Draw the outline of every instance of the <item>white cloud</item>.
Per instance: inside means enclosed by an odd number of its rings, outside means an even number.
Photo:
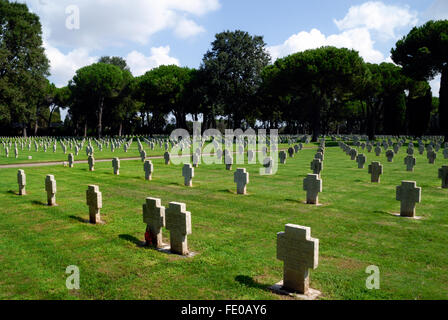
[[[188,38],[193,36],[197,34],[205,32],[205,29],[201,26],[197,25],[194,21],[187,19],[181,19],[174,30],[175,34],[181,38]]]
[[[268,47],[268,49],[274,61],[278,58],[286,56],[293,53],[318,48],[324,46],[333,46],[341,48],[343,47],[359,51],[360,55],[368,62],[377,63],[384,61],[384,56],[380,51],[373,49],[374,42],[371,38],[369,31],[364,28],[358,28],[343,32],[343,33],[326,36],[317,29],[313,29],[309,32],[303,31],[293,35],[280,45]]]
[[[46,55],[50,61],[50,66],[51,80],[58,87],[66,86],[68,83],[68,81],[72,79],[78,69],[87,65],[94,63],[98,60],[99,57],[89,56],[89,51],[84,48],[75,49],[66,54],[63,53],[58,49],[52,46],[46,42],[44,42],[44,47],[46,51]]]
[[[151,69],[157,67],[161,65],[180,65],[179,60],[175,58],[169,56],[170,48],[169,46],[163,46],[161,47],[151,48],[151,55],[147,56],[135,50],[129,53],[126,57],[126,61],[132,72],[134,76],[138,76],[142,75]]]
[[[23,0],[40,16],[42,23],[53,46],[84,47],[99,49],[113,45],[123,45],[130,41],[141,44],[147,44],[153,34],[168,29],[183,37],[193,36],[205,30],[190,18],[197,17],[220,8],[219,0],[98,0],[94,1],[88,0],[61,0],[44,2],[40,0]],[[66,21],[69,16],[65,11],[66,7],[74,4],[79,8],[80,28],[73,30],[66,29]],[[183,25],[186,29],[183,33],[180,29]]]
[[[334,46],[340,48],[344,47],[358,51],[365,61],[373,63],[391,62],[390,56],[385,57],[383,53],[375,48],[375,40],[385,40],[390,41],[396,38],[396,32],[406,27],[414,26],[418,21],[416,12],[410,10],[407,6],[401,7],[390,5],[386,5],[381,2],[374,2],[370,1],[357,6],[352,6],[342,20],[333,20],[341,33],[332,34],[327,36],[317,29],[312,29],[310,32],[302,31],[289,37],[284,43],[279,45],[267,47],[274,61],[278,58],[294,53],[323,46]]]
[[[409,7],[400,7],[392,5],[387,5],[382,2],[377,2],[370,1],[357,6],[352,6],[344,18],[340,20],[334,20],[335,23],[340,30],[344,30],[356,28],[366,28],[377,32],[381,39],[385,40],[390,39],[396,39],[396,29],[417,25],[418,20],[416,11],[410,11]]]

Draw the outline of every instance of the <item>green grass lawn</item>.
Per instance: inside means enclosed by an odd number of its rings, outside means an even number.
[[[322,175],[324,192],[318,197],[323,206],[305,205],[302,184],[315,153],[313,149],[303,150],[279,169],[274,176],[259,176],[260,165],[234,165],[233,171],[225,171],[225,164],[196,167],[193,188],[183,187],[182,166],[164,165],[162,158],[154,160],[153,181],[145,181],[142,161],[125,161],[121,163],[120,176],[114,176],[110,162],[96,163],[95,172],[88,172],[88,164],[78,164],[72,169],[59,166],[24,168],[27,175],[27,196],[17,196],[17,169],[0,169],[0,299],[285,299],[270,292],[267,288],[282,279],[283,263],[276,259],[276,233],[284,230],[284,224],[292,223],[311,227],[311,236],[320,239],[319,267],[311,273],[311,287],[323,291],[322,299],[448,299],[448,190],[441,189],[436,170],[446,163],[440,150],[435,165],[428,164],[425,156],[416,155],[417,163],[414,172],[407,172],[403,160],[406,155],[404,146],[392,163],[387,163],[384,151],[380,157],[366,151],[367,158],[366,169],[360,169],[339,147],[327,147]],[[137,245],[144,239],[145,226],[142,220],[142,205],[148,196],[161,198],[165,207],[170,201],[185,202],[192,219],[192,233],[188,238],[190,250],[199,253],[192,258],[182,258]],[[417,214],[425,219],[414,220],[393,216],[388,213],[399,212],[400,204],[395,199],[395,188],[402,180],[415,180],[422,189],[422,202],[417,205]],[[88,184],[98,184],[103,194],[102,225],[91,225],[83,221],[89,217],[84,195]],[[251,176],[246,196],[237,195],[232,173],[238,167],[246,167]],[[57,207],[47,207],[44,181],[46,174],[54,174],[57,181]],[[81,273],[80,290],[68,290],[65,285],[66,277],[65,270],[68,265],[78,265]],[[366,290],[366,268],[371,264],[380,268],[381,286],[379,290]],[[380,160],[385,169],[380,184],[370,183],[367,165],[376,160]],[[164,238],[167,243],[169,232],[164,229]],[[132,154],[138,156],[134,144]]]

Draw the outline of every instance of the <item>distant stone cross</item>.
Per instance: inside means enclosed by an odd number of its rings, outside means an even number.
[[[99,187],[95,185],[89,185],[87,190],[86,193],[86,202],[89,207],[89,222],[93,224],[95,224],[101,221],[100,212],[101,207],[102,209],[102,194],[99,190]]]
[[[74,157],[73,153],[71,153],[68,155],[68,159],[69,167],[72,168],[74,167]]]
[[[446,147],[443,151],[444,159],[448,159],[448,150]]]
[[[25,171],[23,170],[18,170],[17,177],[19,188],[19,196],[26,195],[26,178]]]
[[[431,150],[430,149],[427,153],[427,158],[430,164],[434,164],[435,162],[436,156],[437,158],[437,153],[435,151]]]
[[[120,163],[120,162],[119,158],[115,157],[117,158],[113,158],[112,163],[112,165],[114,172],[115,175],[119,175]]]
[[[168,165],[170,164],[170,156],[169,152],[165,152],[164,155],[165,164]]]
[[[286,162],[286,160],[287,156],[285,151],[280,151],[279,154],[279,159],[281,164],[285,164]]]
[[[289,157],[293,158],[291,157],[293,157],[295,152],[293,148],[291,146],[288,150]]]
[[[404,158],[404,162],[407,168],[407,171],[411,171],[412,172],[416,163],[416,158],[414,156],[410,155],[409,155]]]
[[[356,158],[356,162],[358,163],[358,167],[359,169],[363,169],[366,161],[366,156],[363,154],[359,154]]]
[[[393,150],[387,150],[386,153],[387,161],[389,162],[393,162],[393,159],[395,154]]]
[[[358,154],[357,150],[353,148],[351,148],[349,152],[349,154],[351,158],[351,160],[355,160]]]
[[[182,174],[184,178],[184,185],[190,187],[192,187],[192,179],[194,176],[194,169],[192,165],[190,164],[184,164],[183,168],[182,169]]]
[[[320,174],[323,168],[323,164],[321,160],[316,158],[311,162],[310,167],[310,168],[313,172],[313,174],[316,174],[320,176]]]
[[[56,181],[53,175],[47,175],[45,181],[45,189],[47,193],[47,203],[49,206],[53,206],[56,205],[56,200],[55,196],[56,192]]]
[[[318,193],[323,191],[322,190],[322,181],[317,174],[308,174],[306,178],[304,179],[303,184],[303,188],[306,192],[306,203],[309,204],[318,204]]]
[[[152,180],[153,166],[152,162],[150,160],[146,160],[144,163],[145,180]]]
[[[170,202],[169,207],[166,211],[166,227],[170,232],[170,240],[171,252],[176,253],[182,255],[188,255],[189,253],[187,240],[187,236],[192,233],[191,222],[191,213],[186,210],[186,206],[184,203]]]
[[[438,176],[442,181],[442,188],[448,188],[448,166],[441,166],[443,167],[438,170]]]
[[[233,160],[233,156],[226,153],[225,158],[226,171],[227,170],[232,170]]]
[[[371,174],[371,182],[380,182],[380,175],[383,174],[383,167],[380,162],[372,162],[368,167],[368,173]]]
[[[95,161],[95,159],[93,155],[89,155],[88,158],[89,171],[94,171]]]
[[[416,187],[416,181],[402,181],[401,186],[396,186],[396,200],[401,201],[400,214],[401,216],[410,217],[415,217],[415,204],[421,202],[421,187]]]
[[[272,174],[273,161],[272,157],[266,157],[263,161],[263,166],[265,169],[265,174],[269,175]]]
[[[380,156],[381,152],[381,149],[378,145],[377,148],[376,146],[374,150],[376,155],[376,156]]]
[[[161,199],[148,197],[145,204],[143,204],[143,222],[147,224],[146,232],[148,232],[151,243],[154,247],[159,248],[163,246],[162,237],[162,229],[165,225],[165,207],[161,205]]]
[[[310,279],[309,274],[309,269],[316,269],[318,265],[319,245],[319,240],[311,237],[311,228],[292,224],[285,224],[285,232],[281,232],[277,233],[277,259],[284,261],[283,286],[286,290],[297,292],[303,294],[307,294],[309,289],[309,283]]]
[[[239,168],[235,171],[234,176],[234,181],[237,185],[237,194],[246,194],[246,187],[249,182],[249,173],[245,171],[247,170],[244,168]]]

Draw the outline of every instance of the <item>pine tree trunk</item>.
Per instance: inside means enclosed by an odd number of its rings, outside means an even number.
[[[441,132],[444,136],[444,142],[448,142],[448,126],[445,124],[448,119],[448,66],[444,66],[441,77],[441,82],[439,94],[439,125]]]

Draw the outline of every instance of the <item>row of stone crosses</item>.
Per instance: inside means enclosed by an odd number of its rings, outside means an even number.
[[[307,295],[309,294],[309,284],[310,280],[308,268],[316,269],[318,264],[319,244],[319,239],[311,238],[311,228],[290,224],[285,224],[285,232],[277,233],[277,258],[284,262],[284,268],[283,279],[280,283],[282,290]],[[159,198],[147,197],[142,207],[143,221],[146,225],[145,237],[146,245],[159,249],[169,248],[172,253],[187,256],[191,253],[188,247],[188,237],[192,232],[191,213],[186,210],[186,203],[170,202],[168,208],[163,207]],[[100,213],[102,206],[102,194],[97,185],[89,185],[86,192],[86,203],[89,208],[89,222],[93,224],[102,223]],[[47,193],[47,205],[56,206],[56,181],[53,175],[47,175],[45,179],[45,189]],[[234,178],[237,185],[237,194],[246,194],[246,185],[249,181],[249,174],[239,167],[234,174]],[[18,170],[19,195],[26,195],[26,178],[24,170]],[[163,243],[162,232],[164,227],[170,232],[169,246]],[[295,146],[292,151],[288,150],[291,158],[300,146]]]
[[[421,187],[417,187],[416,181],[402,181],[401,186],[396,186],[396,200],[401,202],[400,211],[400,216],[407,217],[415,217],[415,209],[416,203],[421,203]],[[343,151],[358,163],[358,168],[363,169],[366,162],[366,158],[364,154],[358,154],[357,150],[340,141],[339,145]],[[368,172],[371,176],[371,183],[380,183],[380,177],[383,173],[383,165],[377,161],[373,161],[368,167]],[[413,144],[409,143],[407,150],[407,156],[403,159],[408,171],[413,171],[416,161],[413,150]],[[448,166],[442,166],[438,171],[438,176],[442,182],[442,188],[448,188]],[[432,145],[428,145],[427,150],[429,163],[434,164],[435,155],[434,154],[436,151],[432,149]],[[397,154],[401,145],[399,141],[398,145],[398,149],[393,150],[388,150],[386,154],[388,162],[392,162],[394,154]],[[358,146],[356,142],[354,146]]]

